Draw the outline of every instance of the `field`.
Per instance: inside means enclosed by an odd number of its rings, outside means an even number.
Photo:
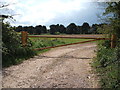
[[[33,48],[35,49],[39,48],[52,47],[60,45],[71,44],[72,43],[76,43],[84,41],[93,40],[90,38],[94,38],[92,39],[96,38],[100,38],[103,36],[101,35],[94,35],[96,34],[91,35],[87,34],[88,35],[29,35],[29,39],[31,40],[33,44]],[[45,50],[40,50],[40,52],[43,51]]]
[[[41,38],[36,37],[32,38],[28,38],[32,41],[33,47],[34,49],[38,48],[49,47],[54,46],[67,44],[79,42],[90,40],[93,40],[91,39],[75,39],[61,38]],[[40,52],[47,51],[45,50],[40,50],[42,51],[38,51]]]

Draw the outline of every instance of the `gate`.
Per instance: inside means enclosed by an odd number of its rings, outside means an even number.
[[[65,36],[59,35],[27,35],[29,34],[25,31],[23,31],[21,32],[22,38],[22,45],[25,46],[27,45],[27,39],[30,38],[38,37],[41,38],[66,38],[79,39],[94,39],[92,40],[84,41],[80,42],[67,44],[55,46],[41,48],[37,48],[33,50],[40,50],[53,48],[58,47],[66,46],[71,45],[84,43],[89,42],[100,40],[111,40],[111,48],[115,48],[116,44],[115,41],[116,43],[116,35],[112,34],[114,35],[111,35],[111,38],[102,38],[102,35],[95,35],[91,36],[87,35],[82,36],[84,35],[76,36],[74,36],[70,35],[72,36],[64,35]]]

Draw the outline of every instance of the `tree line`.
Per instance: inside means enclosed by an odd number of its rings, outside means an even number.
[[[22,31],[26,31],[30,34],[36,35],[45,34],[47,33],[55,35],[60,34],[98,34],[97,28],[100,26],[104,25],[102,24],[94,24],[91,26],[86,22],[84,22],[82,26],[79,26],[74,23],[70,23],[66,28],[64,25],[60,24],[54,25],[55,24],[51,25],[50,24],[50,29],[47,29],[46,26],[38,25],[34,27],[32,26],[23,26],[25,27],[21,26],[15,27],[15,31],[18,32]]]

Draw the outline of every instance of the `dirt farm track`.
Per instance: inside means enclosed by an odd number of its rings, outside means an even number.
[[[5,88],[98,88],[99,86],[98,82],[98,78],[96,76],[92,71],[92,69],[90,63],[92,62],[92,58],[95,56],[96,44],[94,43],[87,43],[83,44],[73,45],[69,46],[56,48],[52,49],[49,51],[34,57],[35,58],[30,58],[30,59],[25,61],[21,64],[13,66],[3,69],[3,74],[2,87]]]

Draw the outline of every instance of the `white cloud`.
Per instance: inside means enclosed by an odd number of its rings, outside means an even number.
[[[57,18],[55,17],[67,16],[65,17],[70,16],[74,14],[74,12],[77,12],[86,10],[88,6],[87,5],[85,2],[88,2],[88,0],[5,0],[3,1],[8,1],[8,3],[16,3],[14,4],[9,6],[9,9],[11,9],[17,13],[15,14],[19,14],[14,17],[16,20],[17,21],[16,24],[27,25],[35,25],[40,24],[44,25],[49,23],[55,19]],[[15,26],[15,23],[14,24]]]
[[[81,0],[65,0],[67,1],[63,0],[7,0],[11,3],[17,3],[14,5],[10,5],[9,8],[17,12],[15,13],[17,14],[21,14],[14,17],[17,21],[22,23],[27,22],[28,22],[32,25],[41,24],[45,24],[49,22],[57,16],[62,15],[66,15],[64,14],[68,15],[73,13],[73,11],[78,11],[84,9],[86,9],[83,4],[85,3],[81,2]]]

